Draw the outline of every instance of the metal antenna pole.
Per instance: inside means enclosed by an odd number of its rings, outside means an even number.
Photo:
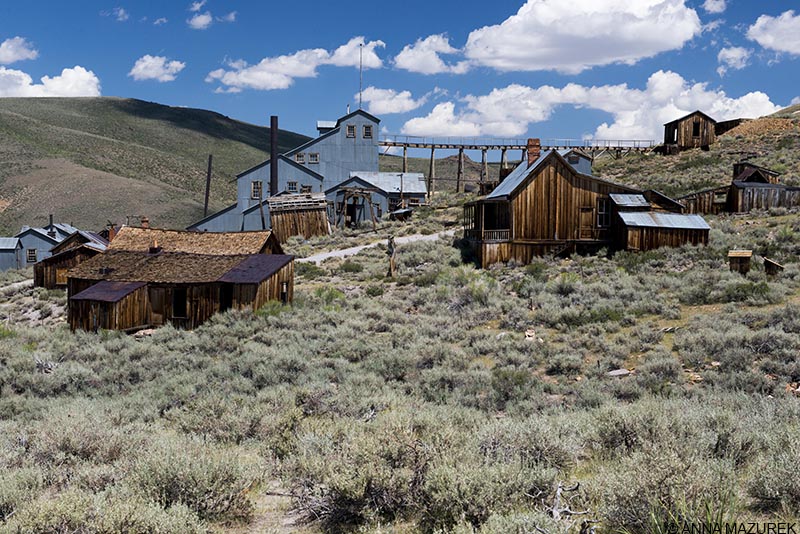
[[[359,78],[360,76],[359,85],[359,110],[362,109],[362,104],[363,82],[363,43],[359,44],[360,57],[360,61]]]

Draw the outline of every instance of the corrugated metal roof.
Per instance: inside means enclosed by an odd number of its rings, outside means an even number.
[[[317,122],[317,129],[332,129],[336,127],[337,126],[337,122],[335,121],[319,120]]]
[[[13,237],[0,237],[0,249],[4,250],[11,249],[16,249],[19,245],[19,238]]]
[[[689,229],[707,230],[711,228],[700,215],[694,214],[684,214],[653,212],[620,212],[619,215],[626,226],[639,227],[647,227]]]
[[[129,294],[146,285],[146,282],[129,282],[107,281],[102,281],[71,297],[70,300],[89,300],[105,302],[117,302]]]
[[[293,256],[289,255],[255,255],[246,258],[219,278],[219,282],[239,283],[237,284],[248,283],[257,284],[273,275],[293,260]]]
[[[425,179],[423,173],[400,173],[380,172],[350,171],[350,178],[358,178],[387,193],[399,193],[401,189],[401,182],[403,193],[412,193],[427,194],[427,189]]]
[[[633,194],[619,194],[615,193],[609,195],[613,202],[620,207],[649,207],[649,203],[643,195]]]

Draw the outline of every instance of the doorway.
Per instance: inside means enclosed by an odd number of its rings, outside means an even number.
[[[220,312],[223,312],[232,308],[233,304],[233,286],[230,284],[222,284],[219,289]]]

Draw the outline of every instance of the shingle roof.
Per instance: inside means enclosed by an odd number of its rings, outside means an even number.
[[[101,281],[69,298],[72,300],[89,300],[105,302],[117,302],[134,291],[142,287],[146,286],[146,282],[127,282]]]
[[[623,222],[626,226],[639,227],[671,228],[680,229],[690,229],[707,230],[711,228],[700,215],[694,214],[684,214],[653,212],[620,212],[619,215]]]
[[[200,232],[169,230],[123,226],[108,246],[108,250],[147,252],[154,241],[166,252],[179,252],[195,254],[220,255],[251,254],[258,254],[263,251],[272,233],[268,230],[262,231],[236,232]]]
[[[80,264],[68,272],[68,278],[133,282],[175,283],[208,283],[220,281],[230,272],[234,272],[227,281],[232,281],[238,276],[242,279],[237,283],[256,283],[275,273],[267,267],[277,264],[284,265],[292,261],[293,257],[284,255],[207,255],[163,252],[156,254],[117,250],[109,250]],[[257,257],[271,258],[267,260],[253,259]]]
[[[285,255],[251,255],[242,261],[219,278],[219,282],[240,283],[258,283],[279,271],[279,270],[292,261],[293,256]]]
[[[399,193],[402,185],[402,189],[404,193],[410,193],[427,194],[427,187],[423,173],[374,172],[362,171],[350,171],[350,178],[359,178],[363,181],[386,193]]]

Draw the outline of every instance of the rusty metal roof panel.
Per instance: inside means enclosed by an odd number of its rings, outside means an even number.
[[[218,281],[223,282],[241,284],[257,284],[270,277],[292,261],[294,257],[290,255],[253,255],[244,259],[220,277]]]
[[[685,214],[652,212],[620,212],[619,215],[623,222],[626,226],[637,227],[672,228],[681,229],[710,230],[709,226],[701,216],[696,214]]]
[[[88,300],[104,302],[117,302],[126,296],[147,285],[145,282],[130,282],[108,281],[102,281],[71,297],[70,300]]]
[[[615,194],[617,193],[609,195],[613,202],[619,207],[633,208],[634,207],[650,207],[649,203],[643,195],[635,194]]]

